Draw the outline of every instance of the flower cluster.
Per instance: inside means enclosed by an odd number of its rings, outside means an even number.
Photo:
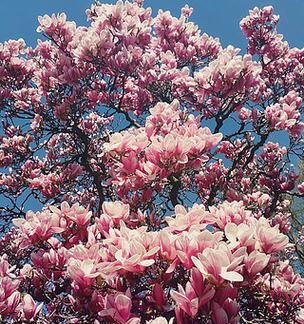
[[[130,218],[129,206],[120,202],[104,202],[102,215],[90,223],[92,213],[76,204],[72,206],[62,202],[61,209],[51,206],[39,213],[28,212],[26,219],[17,219],[13,222],[18,227],[16,244],[20,251],[31,250],[29,261],[18,273],[17,268],[8,266],[6,255],[2,256],[3,286],[6,306],[0,309],[0,315],[9,315],[15,318],[22,315],[29,319],[41,315],[41,307],[33,299],[43,302],[48,309],[66,307],[71,314],[81,314],[86,309],[90,317],[99,320],[114,320],[119,323],[138,323],[143,320],[149,321],[156,317],[152,315],[158,308],[159,314],[170,314],[174,307],[177,323],[183,323],[191,318],[203,318],[208,319],[210,315],[215,323],[223,323],[224,319],[235,322],[241,305],[236,298],[243,290],[250,286],[260,289],[260,280],[267,282],[273,267],[281,274],[283,265],[278,265],[275,256],[287,246],[289,239],[263,217],[257,219],[239,203],[224,203],[208,211],[201,205],[195,205],[187,211],[182,205],[176,206],[174,215],[165,219],[167,226],[157,231],[150,231],[147,226],[141,225],[134,228],[128,227],[125,222]],[[39,289],[33,290],[32,295],[25,295],[21,307],[20,282],[30,284],[37,288],[41,286],[50,288],[54,292],[60,289],[61,293],[57,298],[64,298],[68,306],[61,305],[44,297]],[[278,277],[277,289],[286,289],[289,284],[297,287],[292,298],[299,304],[304,287],[300,277],[294,275],[289,266],[288,274]],[[275,298],[283,297],[282,293],[277,292]],[[299,283],[295,286],[295,280]]]
[[[48,39],[39,41],[32,49],[21,40],[0,43],[0,115],[2,120],[0,134],[0,323],[80,323],[177,324],[190,323],[223,324],[243,322],[303,323],[304,284],[299,274],[304,265],[304,222],[291,205],[304,197],[304,184],[300,169],[292,165],[303,159],[304,50],[289,47],[278,32],[278,19],[272,7],[255,8],[239,23],[248,43],[247,55],[231,45],[223,48],[218,38],[209,36],[190,20],[193,9],[185,5],[178,18],[162,9],[153,17],[151,8],[145,8],[142,0],[120,0],[112,4],[95,2],[86,12],[89,23],[82,27],[69,20],[64,13],[40,16],[38,30]]]
[[[285,97],[281,98],[280,102],[272,106],[267,107],[265,110],[265,116],[271,127],[280,130],[285,129],[289,131],[294,137],[298,136],[301,132],[301,127],[304,127],[303,123],[299,123],[300,117],[300,113],[299,109],[302,103],[302,99],[299,97],[295,91],[293,91],[288,93]]]
[[[177,176],[187,169],[196,168],[200,168],[204,162],[208,161],[208,154],[213,147],[219,142],[222,136],[221,134],[212,134],[209,129],[200,127],[194,116],[182,114],[179,109],[179,103],[175,100],[171,104],[159,103],[150,110],[151,115],[146,120],[145,127],[119,133],[116,133],[111,136],[109,142],[104,145],[105,153],[108,162],[112,167],[111,182],[118,186],[123,196],[131,190],[137,190],[144,189],[147,195],[143,195],[144,199],[148,199],[152,194],[152,189],[159,190],[159,187],[169,181],[172,176]]]

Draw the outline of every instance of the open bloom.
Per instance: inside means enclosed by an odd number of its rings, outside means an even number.
[[[124,241],[122,244],[122,248],[115,253],[115,257],[117,261],[115,265],[118,269],[124,269],[131,272],[137,272],[141,271],[146,267],[150,266],[155,263],[154,255],[158,252],[159,248],[157,246],[147,251],[144,245],[137,241],[131,242]]]
[[[131,312],[132,302],[128,293],[128,291],[126,294],[120,293],[118,293],[114,295],[109,295],[105,296],[104,309],[98,314],[103,317],[108,316],[112,317],[117,322],[122,324],[127,323],[131,316]]]
[[[177,305],[185,311],[185,313],[191,317],[193,317],[197,314],[198,310],[199,300],[191,286],[189,282],[188,282],[186,286],[186,292],[180,284],[178,286],[178,291],[172,291],[171,294],[172,299],[177,303]]]
[[[267,265],[269,261],[270,257],[263,253],[261,253],[257,251],[254,251],[249,254],[249,255],[245,257],[245,262],[244,260],[246,270],[247,270],[250,275],[253,276],[262,271]]]
[[[239,273],[240,269],[239,264],[243,261],[245,254],[246,250],[245,248],[241,248],[232,253],[230,251],[226,244],[222,243],[217,249],[208,248],[203,251],[198,257],[192,257],[192,261],[201,273],[211,282],[216,285],[218,285],[222,283],[226,280],[234,282],[239,282],[243,281],[243,276]]]
[[[202,207],[204,206],[195,205],[187,212],[185,208],[179,204],[175,208],[175,218],[171,217],[167,217],[166,220],[169,226],[170,230],[177,232],[181,232],[185,230],[189,230],[190,227],[195,226],[202,228],[206,227],[206,225],[214,223],[214,218]]]
[[[81,206],[77,203],[71,206],[66,202],[62,202],[64,203],[61,203],[60,209],[57,208],[53,206],[50,206],[51,211],[56,214],[60,217],[66,217],[66,218],[71,220],[77,224],[79,226],[83,226],[88,224],[92,215],[92,211],[88,211],[88,209]]]
[[[103,213],[110,217],[112,219],[115,224],[119,224],[121,220],[125,220],[124,221],[129,217],[129,205],[123,203],[118,201],[114,202],[104,202],[102,206]]]
[[[22,243],[19,247],[27,247],[30,243],[34,244],[40,241],[45,241],[50,238],[54,234],[63,232],[64,230],[60,225],[60,218],[57,214],[46,211],[35,213],[31,211],[26,214],[25,220],[21,218],[17,219],[14,219],[13,222],[20,230],[22,234],[22,238],[21,239]]]
[[[68,263],[67,272],[67,273],[71,279],[75,280],[80,286],[84,288],[89,286],[92,282],[92,278],[96,277],[100,275],[100,272],[98,271],[97,270],[95,262],[92,260],[84,260],[82,261],[74,259],[70,259]]]
[[[280,251],[285,248],[288,243],[289,240],[287,236],[283,234],[279,231],[278,225],[271,227],[268,221],[264,218],[260,218],[256,225],[255,235],[258,238],[257,247],[261,249],[264,253],[268,254],[273,253]]]
[[[203,278],[201,274],[198,270],[194,268],[191,273],[190,281],[187,282],[185,289],[178,283],[178,291],[171,291],[171,297],[184,312],[191,317],[194,317],[198,312],[201,307],[206,304],[212,299],[215,294],[215,289],[210,285],[204,285]]]
[[[29,294],[27,294],[23,297],[22,308],[25,319],[30,320],[36,318],[36,317],[41,310],[43,305],[42,303],[38,305],[36,303],[33,299]]]

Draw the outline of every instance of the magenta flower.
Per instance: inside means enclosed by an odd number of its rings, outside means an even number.
[[[114,320],[118,322],[123,324],[126,323],[133,323],[128,321],[129,320],[131,316],[131,312],[132,302],[127,292],[126,294],[118,293],[115,295],[107,295],[105,299],[105,301],[104,310],[99,313],[100,316],[105,317],[110,317]]]

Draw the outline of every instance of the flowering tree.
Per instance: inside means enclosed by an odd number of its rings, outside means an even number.
[[[0,143],[0,177],[2,237],[0,241],[0,323],[148,323],[152,324],[178,323],[304,323],[304,282],[298,273],[303,269],[303,231],[301,219],[293,217],[289,206],[292,199],[300,200],[304,193],[304,185],[289,165],[303,158],[303,137],[304,51],[290,47],[277,32],[278,16],[274,15],[272,7],[254,8],[240,24],[248,43],[247,55],[232,46],[222,48],[219,40],[202,33],[189,19],[192,9],[185,5],[179,18],[160,10],[153,19],[150,8],[144,8],[142,2],[119,1],[114,5],[95,3],[87,12],[90,24],[87,28],[68,21],[65,14],[39,17],[39,30],[47,38],[34,48],[27,47],[23,40],[9,41],[0,45],[0,105],[3,122]],[[28,211],[34,202],[42,205],[39,212]],[[273,141],[278,134],[286,146]]]

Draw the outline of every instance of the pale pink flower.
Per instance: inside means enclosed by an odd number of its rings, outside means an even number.
[[[188,316],[193,317],[197,314],[199,305],[199,300],[191,286],[189,282],[188,282],[186,286],[186,292],[180,284],[178,284],[178,291],[171,291],[171,296],[172,298],[177,304]]]
[[[93,280],[92,278],[94,278],[100,275],[100,271],[97,271],[97,267],[96,263],[92,260],[87,259],[82,261],[74,259],[70,259],[68,262],[67,269],[67,273],[69,277],[77,282],[80,286],[84,288],[89,286],[91,285]]]
[[[51,212],[47,211],[39,212],[35,213],[31,211],[27,213],[25,219],[14,219],[13,222],[20,230],[22,234],[20,247],[23,248],[27,246],[31,243],[34,244],[40,241],[44,241],[50,238],[54,234],[63,232],[65,230],[61,226],[60,221],[60,217],[56,214]]]
[[[235,223],[228,223],[225,227],[225,235],[226,237],[230,243],[230,248],[239,247],[244,246],[253,248],[256,241],[256,239],[254,236],[254,232],[252,227],[248,225],[243,223],[243,224],[236,225]]]
[[[299,110],[302,104],[302,100],[295,91],[290,91],[286,96],[280,99],[280,103],[275,104],[266,108],[265,111],[265,116],[269,123],[272,128],[279,130],[285,129],[289,131],[293,129],[293,128],[298,122],[301,115]]]
[[[237,201],[229,202],[226,201],[216,207],[211,205],[210,209],[210,213],[214,218],[214,222],[220,229],[224,230],[225,226],[229,223],[233,223],[237,225],[244,223],[246,223],[249,218],[251,214],[251,212],[245,209],[242,201],[238,202]]]
[[[66,202],[62,202],[60,208],[61,209],[54,207],[56,206],[51,206],[49,207],[52,212],[63,218],[65,217],[66,218],[73,221],[74,222],[79,226],[84,226],[88,224],[92,215],[92,211],[88,211],[88,209],[81,206],[77,203],[71,206]]]
[[[114,202],[104,202],[102,206],[103,213],[110,217],[113,221],[115,224],[119,224],[122,219],[124,221],[128,219],[129,215],[129,205],[123,203],[118,201]]]
[[[41,310],[43,305],[42,303],[38,305],[36,303],[33,299],[29,294],[26,294],[23,298],[22,304],[22,308],[24,316],[26,320],[30,320],[35,319],[38,314]]]
[[[169,260],[171,261],[175,259],[177,254],[176,253],[175,244],[176,236],[166,229],[165,229],[161,231],[160,232],[158,236],[159,242],[158,244],[160,248],[160,253],[164,259]]]
[[[245,254],[246,250],[245,248],[241,248],[237,250],[233,253],[231,253],[227,246],[224,243],[218,247],[218,249],[207,248],[200,254],[196,257],[192,257],[192,261],[201,273],[212,283],[217,285],[222,283],[226,280],[234,282],[239,282],[243,281],[243,276],[239,273],[240,269],[239,265],[243,261]]]
[[[148,251],[141,242],[135,240],[130,242],[123,240],[121,244],[122,246],[120,250],[119,248],[115,254],[115,258],[117,261],[116,265],[117,269],[124,269],[130,272],[141,272],[146,267],[150,266],[155,263],[155,259],[154,255],[158,252],[159,248],[156,246]]]
[[[193,226],[197,226],[200,228],[204,228],[208,224],[213,224],[213,217],[206,211],[202,205],[195,204],[187,213],[186,209],[182,206],[178,204],[175,208],[175,217],[167,217],[166,220],[169,226],[170,230],[177,232],[181,232],[185,230],[189,230],[189,228]]]
[[[178,283],[178,291],[171,291],[171,297],[184,312],[191,317],[194,317],[202,306],[206,304],[212,299],[215,294],[215,289],[210,285],[204,285],[203,278],[201,274],[198,270],[194,268],[191,273],[190,281],[187,282],[185,289]]]
[[[176,237],[175,244],[176,253],[181,263],[188,269],[192,268],[193,264],[193,260],[192,257],[203,251],[207,248],[212,248],[217,247],[222,238],[222,233],[220,232],[212,233],[207,230],[201,231],[194,227],[193,226],[189,232],[185,231]]]
[[[257,251],[252,251],[249,255],[245,257],[244,261],[245,267],[248,272],[250,276],[254,276],[263,270],[264,270],[268,263],[270,259],[270,256],[268,256],[264,253],[261,253]]]
[[[285,248],[289,241],[288,237],[280,232],[277,224],[275,227],[271,227],[268,221],[264,218],[260,218],[256,224],[255,234],[258,240],[257,244],[257,248],[260,248],[264,253],[268,254],[277,252],[282,250]]]

